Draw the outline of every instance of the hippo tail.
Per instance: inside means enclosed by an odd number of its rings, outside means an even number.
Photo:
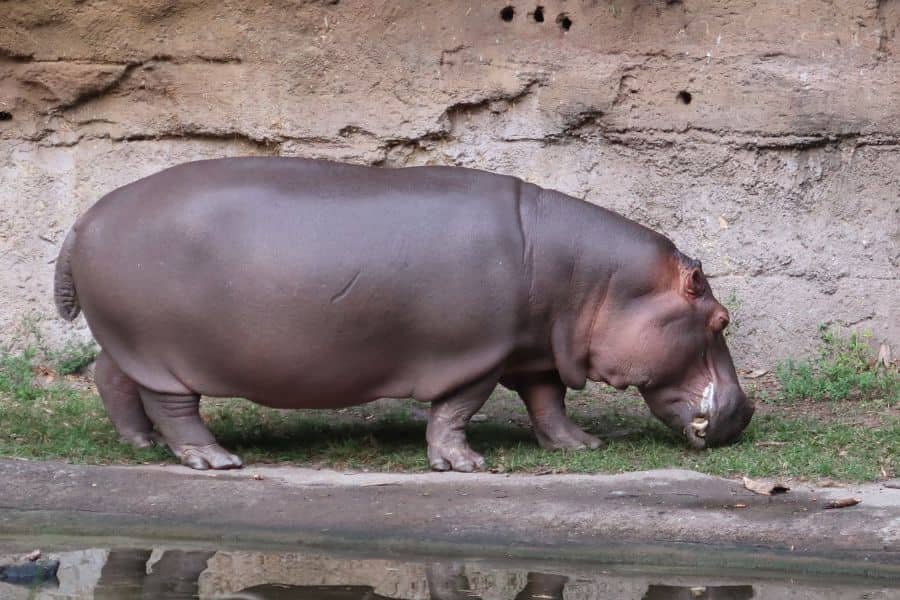
[[[67,235],[62,245],[56,262],[54,282],[54,298],[59,315],[66,320],[71,321],[77,317],[81,308],[78,299],[71,266],[71,259],[76,237],[76,230],[74,226]]]

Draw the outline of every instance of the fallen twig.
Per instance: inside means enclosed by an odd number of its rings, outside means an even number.
[[[753,480],[747,477],[743,477],[743,484],[745,488],[755,493],[763,495],[774,495],[788,492],[791,489],[785,483],[768,480]]]
[[[850,507],[854,506],[860,503],[862,499],[856,498],[844,498],[830,501],[825,504],[823,508],[826,509],[834,509]]]

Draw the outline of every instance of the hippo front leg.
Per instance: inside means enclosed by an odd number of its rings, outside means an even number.
[[[474,595],[466,573],[464,564],[459,562],[450,563],[433,563],[426,566],[425,573],[430,600],[481,600],[481,596]]]
[[[428,458],[431,468],[438,471],[454,470],[464,472],[470,472],[484,467],[485,463],[484,458],[469,447],[466,438],[465,428],[469,420],[484,404],[496,385],[496,380],[482,382],[469,386],[450,396],[432,402],[427,425],[426,436],[428,447]]]
[[[171,450],[183,464],[198,470],[238,468],[242,466],[241,459],[219,446],[211,433],[202,422],[199,412],[199,395],[172,395],[160,394],[141,387],[140,394],[145,412],[160,432]]]
[[[528,572],[525,587],[516,595],[515,600],[531,600],[535,598],[541,598],[549,600],[563,600],[565,595],[565,588],[569,579],[567,576],[532,572]]]
[[[567,388],[556,373],[539,375],[521,376],[502,382],[505,386],[517,391],[527,408],[536,437],[541,447],[552,450],[561,449],[581,450],[589,448],[594,449],[602,445],[599,439],[585,432],[567,417],[564,401]]]

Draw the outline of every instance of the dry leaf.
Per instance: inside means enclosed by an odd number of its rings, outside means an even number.
[[[768,369],[755,369],[746,374],[745,377],[749,379],[755,379],[760,377],[768,373]]]
[[[856,498],[844,498],[830,501],[824,505],[823,509],[834,509],[850,507],[854,506],[860,503],[862,499]]]
[[[719,225],[721,229],[726,229],[729,227],[729,223],[727,221],[724,217],[720,215],[718,218]]]
[[[772,495],[784,493],[791,489],[783,483],[769,480],[753,480],[747,477],[743,477],[743,484],[745,488],[755,493],[765,495]]]
[[[42,554],[41,550],[37,549],[33,551],[22,557],[22,560],[32,562],[36,561],[40,558]]]

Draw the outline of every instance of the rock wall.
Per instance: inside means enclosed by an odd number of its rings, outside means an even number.
[[[669,235],[684,251],[702,260],[718,296],[732,308],[737,329],[731,339],[738,364],[760,366],[811,349],[820,323],[867,329],[891,343],[900,342],[900,68],[898,42],[900,0],[619,0],[395,1],[45,0],[1,3],[0,34],[0,338],[6,341],[27,314],[57,343],[73,330],[55,317],[51,297],[52,262],[65,233],[78,214],[111,189],[169,165],[198,158],[255,154],[321,157],[392,167],[423,164],[455,164],[510,174],[607,206]]]

